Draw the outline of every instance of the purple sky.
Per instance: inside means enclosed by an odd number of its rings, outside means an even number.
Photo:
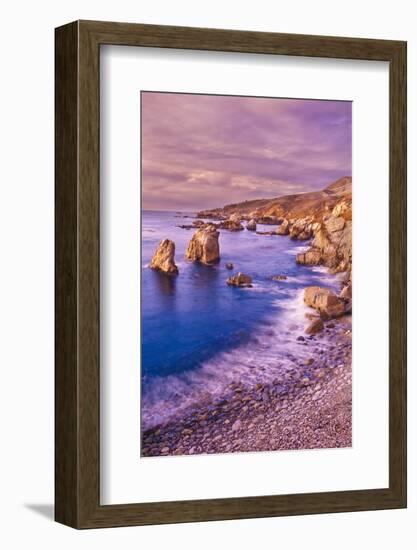
[[[251,199],[273,197],[323,188],[340,177],[351,175],[351,102],[279,99],[142,92],[142,178],[143,208],[167,210],[198,210]]]

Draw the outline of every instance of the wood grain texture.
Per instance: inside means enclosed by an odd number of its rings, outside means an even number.
[[[69,525],[76,525],[78,521],[77,513],[78,501],[78,472],[77,449],[79,444],[77,423],[78,399],[77,385],[78,381],[77,364],[78,347],[77,332],[77,261],[78,219],[77,212],[78,160],[77,156],[78,144],[77,112],[78,108],[78,49],[77,45],[78,35],[77,23],[67,25],[64,32],[56,31],[55,72],[55,229],[55,516],[56,520]]]
[[[116,23],[79,21],[56,29],[56,520],[76,528],[88,528],[215,520],[397,508],[406,507],[406,46],[405,42],[360,39]],[[204,50],[389,61],[390,66],[390,275],[389,458],[389,488],[357,491],[167,502],[100,506],[100,414],[99,391],[100,387],[99,326],[100,312],[99,249],[100,162],[99,155],[99,57],[101,44],[111,44]]]

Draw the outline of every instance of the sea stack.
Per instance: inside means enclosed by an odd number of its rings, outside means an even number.
[[[185,255],[186,258],[194,262],[198,261],[204,264],[212,264],[216,263],[220,260],[219,239],[219,233],[213,225],[207,225],[209,226],[197,230],[190,241],[187,249]]]
[[[254,231],[256,231],[257,227],[257,225],[255,219],[252,218],[247,224],[246,226],[247,230]]]
[[[175,243],[169,239],[165,239],[160,242],[157,249],[154,254],[150,264],[150,267],[153,269],[158,270],[169,275],[174,275],[178,274],[178,268],[175,263],[174,256],[175,258]]]

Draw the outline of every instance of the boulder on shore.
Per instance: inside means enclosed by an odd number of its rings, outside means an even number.
[[[220,260],[219,239],[219,233],[215,226],[209,225],[196,231],[189,243],[185,255],[186,258],[194,262],[197,261],[206,264],[212,264],[217,262]]]
[[[178,274],[178,268],[175,263],[174,256],[175,258],[175,243],[169,239],[165,239],[159,243],[158,247],[153,256],[150,264],[150,268],[157,270],[170,275]]]
[[[322,331],[324,327],[323,321],[319,318],[313,320],[312,321],[305,330],[305,333],[312,335]]]
[[[345,304],[343,300],[339,299],[335,293],[329,289],[316,286],[306,287],[304,291],[304,302],[309,306],[319,311],[324,317],[337,317],[342,316],[345,312]]]
[[[246,228],[251,231],[256,231],[257,227],[256,221],[253,218],[247,223]]]
[[[296,257],[296,262],[297,264],[306,265],[319,265],[322,261],[322,256],[320,251],[315,249],[310,249],[306,252],[297,254]]]
[[[344,286],[339,295],[339,297],[347,302],[351,300],[352,298],[352,283],[350,282],[345,286]]]
[[[231,286],[246,287],[252,287],[252,277],[251,277],[240,272],[238,274],[231,277],[226,280],[227,284]]]

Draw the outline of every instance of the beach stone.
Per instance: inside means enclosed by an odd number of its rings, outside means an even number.
[[[233,424],[231,429],[233,433],[234,432],[240,430],[242,426],[242,423],[238,418]]]
[[[210,264],[217,263],[220,259],[219,236],[220,234],[212,224],[208,226],[200,229],[198,229],[195,233],[189,243],[185,255],[186,258],[194,262],[200,262],[204,264]]]
[[[324,326],[323,321],[319,318],[314,320],[309,324],[305,330],[306,333],[311,335],[319,332],[323,330]]]
[[[169,275],[174,275],[178,274],[178,268],[175,263],[174,256],[175,258],[175,243],[168,239],[164,239],[159,243],[158,247],[153,256],[150,264],[150,268],[160,271]]]

